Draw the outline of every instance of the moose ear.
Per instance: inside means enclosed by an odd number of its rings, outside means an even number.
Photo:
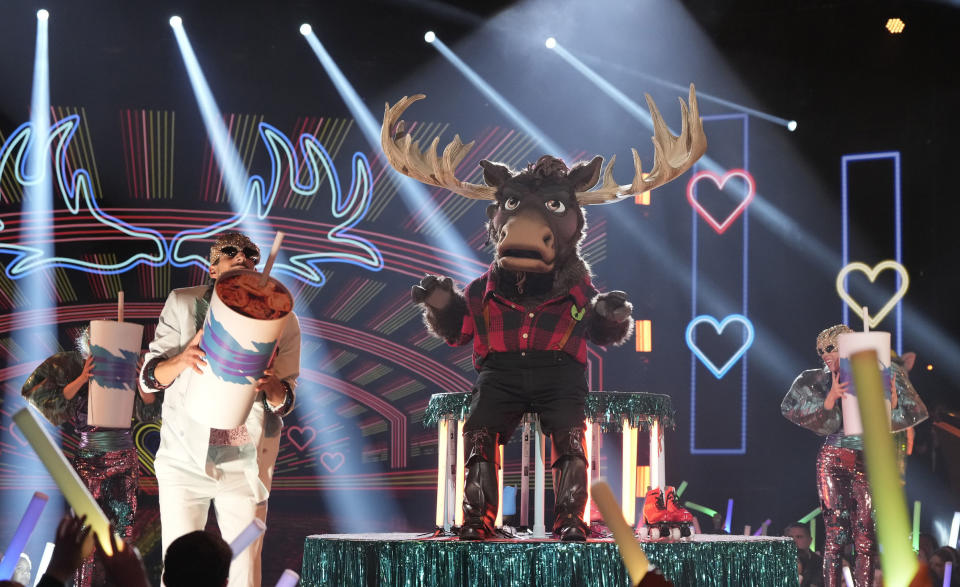
[[[478,163],[483,169],[483,178],[487,186],[499,188],[512,176],[510,169],[504,165],[486,160],[482,160]]]
[[[595,186],[600,178],[603,162],[602,156],[596,156],[593,160],[576,164],[567,174],[568,179],[572,184],[575,192],[579,192],[586,191]]]

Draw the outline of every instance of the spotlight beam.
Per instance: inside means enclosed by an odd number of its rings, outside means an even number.
[[[214,155],[221,171],[231,208],[237,214],[242,214],[250,203],[247,198],[247,188],[249,180],[245,167],[224,123],[222,115],[185,30],[179,17],[174,16],[170,21],[201,115]],[[248,234],[254,233],[253,227],[247,220],[241,220],[241,230]]]
[[[312,49],[356,121],[365,139],[374,153],[381,156],[380,126],[349,81],[312,30],[303,33],[302,27],[301,32]],[[432,214],[426,222],[437,226],[436,237],[429,237],[437,247],[470,260],[478,262],[474,251],[469,248],[456,230],[442,214]],[[436,207],[429,194],[422,184],[393,171],[399,182],[399,191],[409,211],[413,214],[421,214]],[[434,234],[433,230],[426,234]]]
[[[545,133],[537,127],[469,66],[464,62],[437,37],[431,44],[479,90],[488,99],[503,113],[508,117],[525,133],[537,141],[547,152],[559,156],[566,152]]]

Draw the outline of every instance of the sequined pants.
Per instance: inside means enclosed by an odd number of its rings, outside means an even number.
[[[138,471],[138,460],[135,447],[111,451],[94,450],[79,448],[74,458],[73,465],[94,498],[114,525],[118,535],[127,538],[132,538],[134,519],[137,507]],[[94,563],[94,555],[90,555],[76,571],[74,583],[76,587],[88,587],[107,584],[102,567]]]
[[[877,556],[874,521],[872,515],[872,501],[867,480],[862,451],[823,445],[817,460],[817,472],[818,488],[826,534],[823,556],[824,587],[841,587],[845,584],[842,575],[842,553],[845,547],[852,539],[855,555],[854,580],[856,587],[872,587]]]

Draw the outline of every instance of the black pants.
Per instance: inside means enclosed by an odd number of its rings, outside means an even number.
[[[549,436],[556,431],[571,429],[585,429],[586,367],[562,351],[526,351],[528,352],[491,353],[484,361],[472,392],[471,412],[464,426],[465,431],[485,429],[499,434],[502,444],[507,441],[521,420],[524,413],[539,413],[542,431]]]

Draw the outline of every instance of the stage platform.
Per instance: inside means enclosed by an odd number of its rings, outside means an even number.
[[[613,540],[592,540],[584,544],[532,539],[462,542],[454,538],[427,538],[422,535],[392,533],[388,534],[329,534],[308,536],[305,541],[301,585],[436,586],[558,586],[581,585],[595,587],[629,586],[628,577]],[[784,538],[710,535],[700,535],[683,541],[642,543],[648,558],[677,586],[709,587],[714,586],[746,587],[797,586],[796,548],[792,540]]]

